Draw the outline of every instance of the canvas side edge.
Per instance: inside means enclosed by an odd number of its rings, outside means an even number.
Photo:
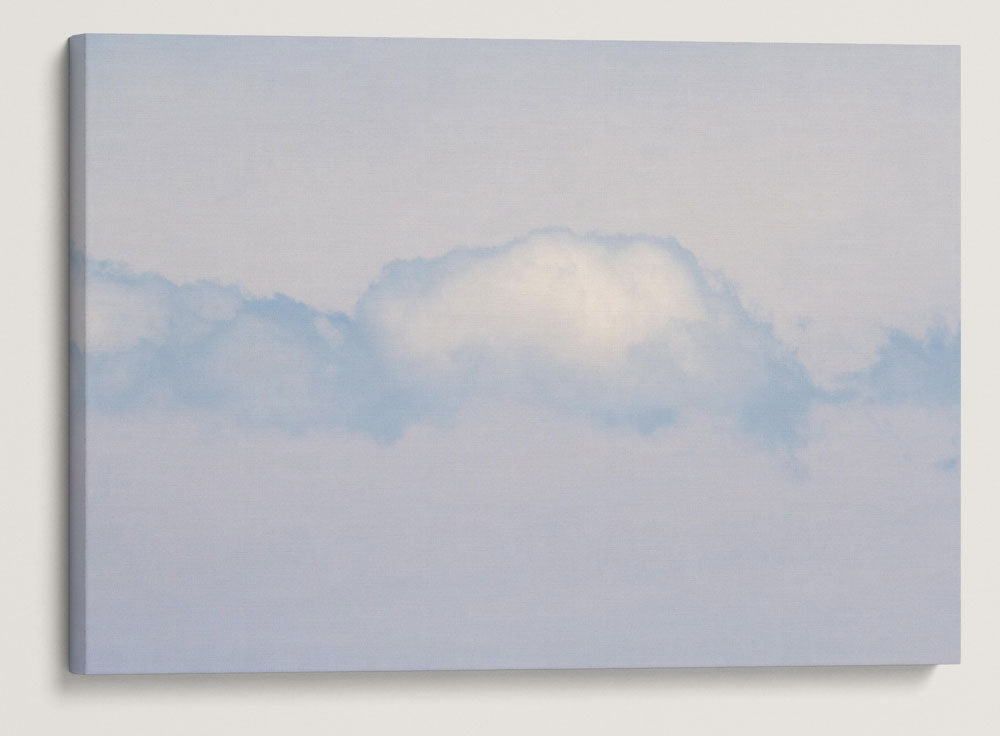
[[[84,357],[85,335],[85,282],[84,256],[86,245],[86,54],[87,36],[77,35],[68,39],[69,75],[69,244],[69,339],[67,348],[69,352],[69,465],[68,484],[69,540],[68,581],[69,671],[79,674],[87,673],[86,620],[86,490],[85,477],[86,455],[85,432],[85,362]]]

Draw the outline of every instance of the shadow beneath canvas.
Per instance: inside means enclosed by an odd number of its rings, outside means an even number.
[[[354,692],[372,695],[409,694],[441,695],[468,692],[503,694],[564,692],[568,689],[579,691],[680,692],[694,688],[717,692],[790,691],[842,691],[856,689],[916,691],[928,685],[936,668],[930,665],[908,666],[727,667],[723,668],[550,670],[437,671],[328,673],[196,674],[164,675],[97,675],[81,676],[64,673],[59,682],[59,690],[68,697],[126,698],[143,693],[169,693],[200,698],[222,693],[230,694],[311,696],[321,694]]]

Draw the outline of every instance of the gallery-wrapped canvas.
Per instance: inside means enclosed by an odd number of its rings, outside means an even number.
[[[639,667],[950,663],[959,661],[960,339],[959,278],[959,49],[935,46],[84,35],[71,38],[71,670],[84,673]]]

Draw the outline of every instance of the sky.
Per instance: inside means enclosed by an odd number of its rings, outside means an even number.
[[[74,246],[73,276],[86,292],[83,377],[87,408],[88,666],[95,671],[190,671],[947,662],[958,660],[959,328],[958,50],[953,47],[90,36],[86,46],[86,233]]]

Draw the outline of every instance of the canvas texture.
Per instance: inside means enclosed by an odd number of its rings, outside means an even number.
[[[219,672],[953,663],[959,661],[960,561],[959,48],[934,46],[86,35],[71,38],[71,138],[71,670],[82,673]]]

